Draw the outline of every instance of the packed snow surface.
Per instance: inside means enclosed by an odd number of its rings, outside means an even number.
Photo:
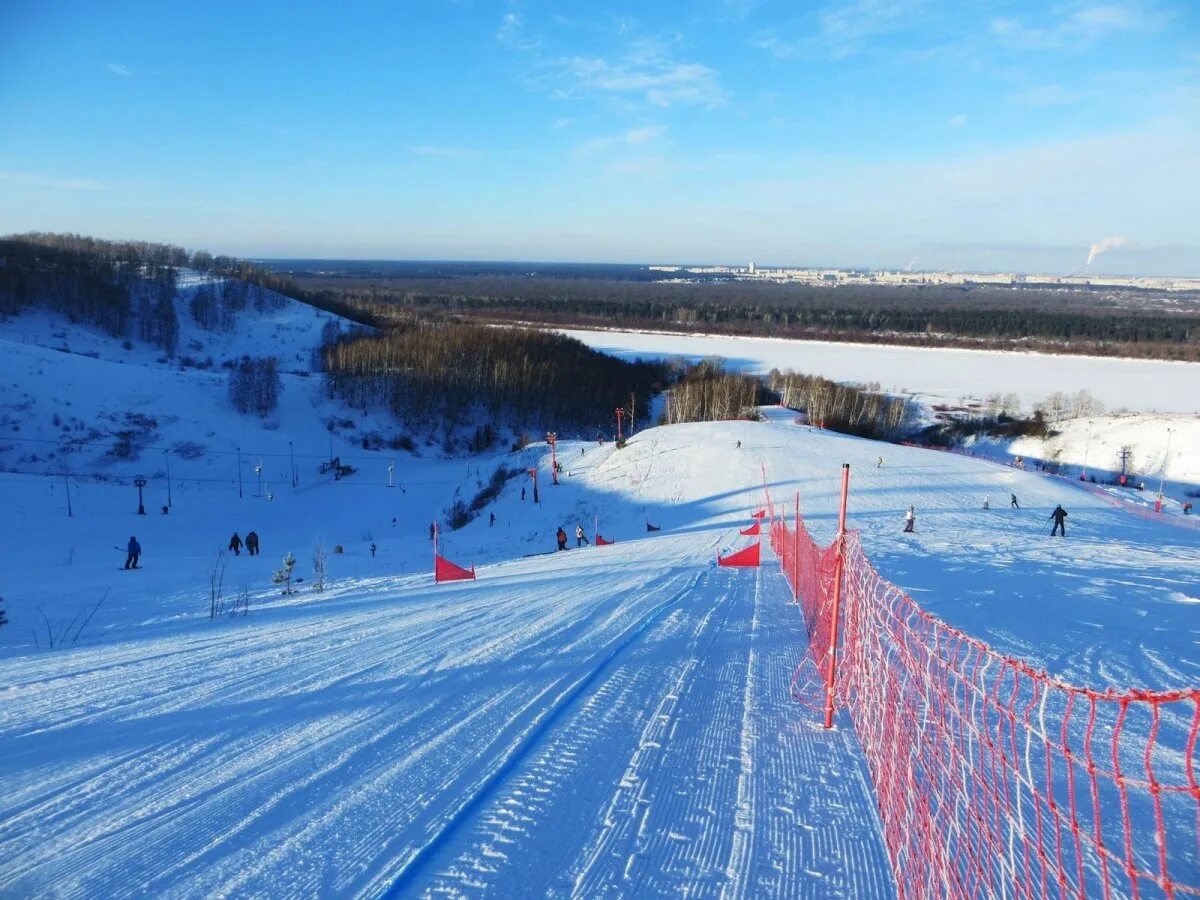
[[[310,372],[312,348],[329,317],[294,303],[240,319],[236,333],[217,337],[184,324],[181,347],[214,360],[213,369],[168,367],[152,352],[31,312],[0,330],[0,567],[7,626],[0,628],[1,896],[593,896],[866,897],[894,895],[868,777],[848,721],[828,733],[789,695],[789,677],[806,652],[805,627],[768,549],[761,570],[715,569],[716,552],[746,546],[738,533],[768,490],[785,507],[799,491],[809,525],[823,541],[833,537],[841,463],[852,464],[851,520],[880,571],[953,625],[1067,679],[1098,687],[1191,687],[1200,676],[1200,540],[1180,517],[1140,515],[1073,482],[963,456],[888,445],[807,429],[784,410],[766,410],[768,421],[683,425],[641,431],[625,447],[561,441],[556,487],[546,444],[469,459],[443,459],[433,447],[368,449],[401,429],[380,410],[351,412],[330,400]],[[221,362],[242,353],[282,357],[281,408],[265,418],[233,414]],[[502,465],[515,474],[473,522],[441,538],[448,558],[477,568],[479,581],[434,585],[428,526],[457,499],[468,503]],[[228,556],[219,592],[249,612],[210,618],[215,552],[252,528],[261,536],[263,556]],[[297,593],[284,595],[271,578],[284,552],[296,555]],[[329,584],[313,590],[313,542],[328,548]],[[616,544],[575,548],[574,525],[599,532]],[[143,545],[142,569],[121,570],[130,533]],[[1048,538],[1054,504],[1068,508],[1067,539]],[[358,470],[341,480],[321,468],[333,454]],[[572,534],[569,552],[552,551],[558,525]],[[916,534],[901,534],[907,505],[916,505]],[[136,515],[139,473],[148,515]]]
[[[685,425],[642,431],[625,449],[563,442],[561,485],[552,486],[545,445],[525,450],[520,462],[540,468],[540,506],[512,480],[487,516],[451,536],[445,552],[459,563],[478,565],[479,581],[433,586],[429,573],[428,498],[331,482],[282,487],[271,502],[199,483],[165,516],[134,516],[125,486],[89,485],[71,519],[44,477],[0,476],[8,539],[4,547],[10,627],[0,633],[0,745],[7,771],[0,803],[0,893],[22,896],[267,895],[888,896],[893,892],[869,784],[849,727],[826,733],[788,694],[788,678],[805,650],[804,626],[772,561],[758,571],[713,568],[715,552],[746,543],[736,533],[763,497],[763,472],[776,498],[799,492],[817,534],[832,535],[840,462],[853,465],[852,521],[883,572],[955,625],[1067,678],[1095,685],[1165,687],[1195,684],[1200,671],[1196,533],[1128,515],[1067,483],[955,455],[878,444],[811,430],[784,419],[776,422]],[[251,592],[249,615],[209,622],[208,561],[213,545],[243,522],[262,534],[267,556],[231,558],[226,584]],[[314,536],[342,544],[326,592],[281,596],[268,580],[282,550],[293,549],[311,580],[306,550]],[[52,651],[32,646],[41,611],[58,624],[106,593],[107,599],[77,645]],[[554,528],[597,521],[612,545],[551,552]],[[133,531],[144,546],[144,571],[123,572],[112,546]],[[1060,501],[1070,510],[1067,540],[1048,538],[1050,508]],[[917,505],[917,533],[901,535],[903,509]]]
[[[1073,394],[1085,389],[1112,411],[1200,413],[1200,363],[944,348],[929,348],[765,338],[603,330],[561,330],[592,347],[623,358],[722,357],[732,370],[756,373],[790,369],[842,382],[877,383],[887,392],[913,395],[928,402],[953,404],[996,394],[1016,393],[1026,411],[1053,393]]]

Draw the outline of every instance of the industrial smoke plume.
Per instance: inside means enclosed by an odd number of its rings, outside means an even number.
[[[1095,257],[1110,250],[1125,246],[1128,242],[1126,238],[1118,236],[1104,237],[1090,246],[1086,265],[1090,266]]]

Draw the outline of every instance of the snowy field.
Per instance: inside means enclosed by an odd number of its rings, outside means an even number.
[[[843,382],[878,383],[885,391],[914,396],[928,403],[958,403],[995,394],[1017,393],[1026,412],[1054,392],[1073,394],[1085,388],[1111,411],[1200,413],[1200,363],[1171,362],[943,348],[924,348],[747,337],[718,337],[701,335],[619,331],[562,330],[596,349],[624,358],[723,357],[731,369],[753,373],[791,369]]]
[[[0,860],[0,896],[522,896],[887,897],[895,895],[861,751],[844,717],[831,733],[789,695],[789,677],[806,652],[805,628],[768,550],[761,570],[715,569],[716,551],[746,545],[737,533],[763,498],[763,473],[777,501],[801,492],[806,519],[824,541],[833,535],[841,463],[852,464],[851,521],[881,572],[951,624],[1060,677],[1097,687],[1187,688],[1200,682],[1200,541],[1194,528],[1130,513],[1075,483],[968,457],[866,441],[797,426],[788,412],[767,409],[768,420],[645,429],[625,447],[562,441],[560,486],[552,486],[546,445],[469,461],[360,448],[363,433],[397,429],[381,414],[349,413],[324,398],[318,379],[301,374],[326,317],[298,305],[248,319],[237,333],[203,346],[219,358],[271,348],[289,360],[279,412],[264,420],[229,409],[224,371],[166,369],[153,352],[31,316],[0,326],[0,463],[0,567],[7,626],[0,630]],[[445,536],[445,556],[478,569],[479,581],[434,586],[428,525],[456,499],[470,500],[498,466],[538,468],[541,503],[535,506],[527,477],[514,478],[472,524]],[[228,557],[222,592],[248,598],[249,614],[209,619],[214,551],[253,528],[262,536],[263,557]],[[554,529],[578,524],[618,543],[552,553]],[[135,458],[113,458],[110,438],[89,438],[92,425],[135,430]],[[270,578],[285,551],[297,556],[298,593],[284,596]],[[330,548],[328,586],[313,590],[313,541]],[[1068,539],[1049,538],[1049,512],[1057,502],[1068,508]],[[331,451],[359,469],[340,481],[318,470]],[[120,570],[130,533],[144,546],[142,570]],[[146,516],[137,515],[132,473],[146,474]],[[907,505],[916,505],[917,532],[901,534]]]
[[[478,583],[433,586],[428,575],[428,541],[389,536],[391,514],[416,527],[429,508],[357,497],[349,526],[337,484],[282,490],[274,501],[187,495],[170,517],[137,517],[95,485],[84,513],[66,520],[43,481],[0,476],[8,524],[23,523],[5,549],[10,627],[2,631],[0,744],[8,769],[0,811],[0,892],[18,895],[394,895],[888,896],[891,889],[867,783],[849,729],[823,734],[787,694],[788,676],[804,652],[804,632],[779,572],[713,569],[715,551],[744,543],[735,533],[760,498],[763,464],[776,497],[801,490],[810,522],[830,536],[841,460],[854,466],[852,521],[882,570],[938,614],[1003,649],[1090,685],[1191,686],[1200,676],[1200,554],[1194,532],[1132,517],[1063,482],[943,453],[893,447],[879,469],[876,444],[784,424],[729,423],[649,429],[625,448],[563,445],[568,474],[552,488],[542,447],[543,504],[535,508],[512,481],[496,504],[497,526],[480,519],[452,537],[447,555],[480,566]],[[232,559],[230,581],[252,591],[250,615],[210,623],[203,544],[217,519],[258,521],[270,506],[267,557]],[[351,551],[333,559],[330,590],[283,598],[266,583],[279,548],[295,548],[308,578],[304,549],[315,530],[334,540],[348,527],[382,534],[376,559],[348,534]],[[104,590],[109,598],[78,646],[54,652],[31,647],[35,604],[59,622]],[[617,545],[526,557],[551,546],[554,527],[595,518]],[[103,537],[136,530],[146,549],[144,572],[120,573]],[[1070,509],[1068,540],[1048,539],[1048,511],[1058,501]],[[78,547],[71,565],[45,557],[50,536]],[[1019,494],[1023,509],[980,510],[981,497]],[[911,502],[919,509],[916,535],[900,535],[902,510]],[[646,519],[664,530],[647,536]]]

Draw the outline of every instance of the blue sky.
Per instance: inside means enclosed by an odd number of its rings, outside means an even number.
[[[0,232],[51,230],[166,241],[248,256],[738,262],[1070,271],[1083,268],[1090,243],[1118,237],[1091,270],[1200,275],[1200,4],[1191,0],[1069,0],[1065,2],[846,0],[813,3],[699,0],[690,3],[560,4],[474,0],[397,3],[60,3],[0,1]]]

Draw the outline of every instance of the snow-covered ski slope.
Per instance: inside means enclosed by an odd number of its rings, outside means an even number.
[[[1194,531],[1132,516],[1067,483],[968,458],[811,431],[782,416],[770,423],[699,424],[646,430],[623,449],[562,443],[563,484],[550,487],[545,447],[527,450],[522,462],[540,466],[541,507],[512,480],[487,515],[448,537],[447,555],[479,566],[479,581],[432,586],[426,538],[391,531],[393,514],[416,533],[434,495],[306,483],[267,502],[197,483],[169,516],[134,517],[123,486],[89,485],[83,516],[66,520],[43,480],[0,475],[6,533],[3,566],[10,626],[0,633],[0,753],[7,769],[0,805],[0,894],[23,896],[380,896],[889,896],[893,891],[865,770],[849,728],[824,733],[788,693],[788,679],[805,652],[804,626],[768,551],[761,571],[712,568],[716,550],[745,546],[738,532],[762,498],[763,472],[777,502],[801,491],[807,520],[823,539],[832,536],[841,462],[852,463],[851,520],[881,571],[937,614],[1002,650],[1092,686],[1191,687],[1200,677],[1200,549]],[[269,538],[266,558],[231,560],[230,585],[247,584],[252,596],[249,616],[209,622],[205,558],[219,523],[252,519]],[[282,598],[266,581],[279,551],[295,549],[307,578],[306,548],[315,532],[347,543],[347,554],[331,557],[332,583],[325,593]],[[28,632],[35,600],[58,621],[105,589],[110,595],[77,647],[37,651]],[[551,547],[553,530],[594,518],[615,545],[528,556]],[[146,549],[145,572],[115,572],[116,554],[91,547],[136,529]],[[1049,539],[1049,511],[1059,501],[1069,512],[1067,540]],[[69,567],[44,545],[65,540],[81,547]],[[901,535],[903,509],[916,505],[917,533]],[[379,557],[366,554],[361,534],[378,536]]]

